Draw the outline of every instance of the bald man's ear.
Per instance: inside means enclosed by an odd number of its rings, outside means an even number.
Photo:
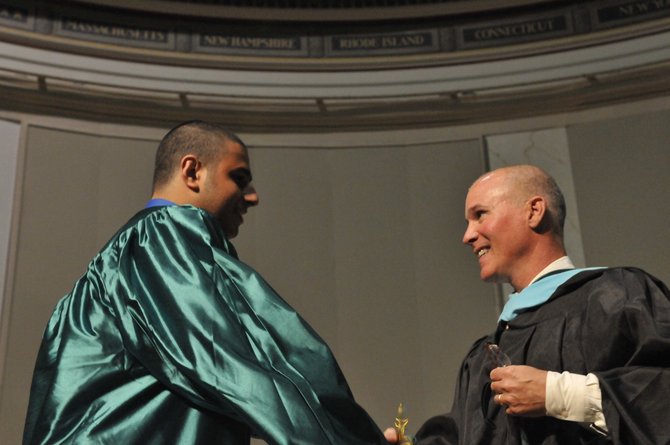
[[[193,155],[185,155],[180,162],[180,177],[184,184],[191,190],[195,192],[199,192],[201,184],[200,183],[202,176],[202,163]]]
[[[529,226],[534,230],[539,231],[543,231],[547,222],[545,219],[547,215],[547,202],[543,197],[539,196],[535,196],[527,201],[528,218],[528,222]]]

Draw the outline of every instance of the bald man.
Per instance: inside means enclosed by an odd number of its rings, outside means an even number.
[[[670,400],[670,294],[664,284],[637,268],[604,268],[576,269],[566,254],[563,239],[565,203],[558,185],[546,172],[534,166],[522,165],[504,168],[485,174],[474,182],[466,196],[465,215],[468,224],[463,239],[477,259],[483,281],[510,283],[515,290],[503,309],[496,331],[474,343],[462,364],[451,413],[429,419],[417,433],[417,445],[586,444],[670,444]],[[387,431],[388,439],[394,439],[393,431]]]
[[[251,184],[252,177],[247,150],[238,136],[207,122],[195,121],[178,125],[163,138],[157,151],[152,198],[147,206],[118,231],[93,260],[72,291],[59,302],[46,328],[34,374],[23,445],[44,444],[194,445],[198,444],[247,445],[254,434],[270,444],[386,444],[380,430],[354,399],[329,348],[297,313],[251,268],[239,261],[230,240],[237,234],[247,209],[258,204],[258,196]]]

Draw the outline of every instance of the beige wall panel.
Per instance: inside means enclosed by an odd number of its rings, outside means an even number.
[[[0,324],[2,320],[2,311],[7,274],[9,270],[9,261],[11,238],[12,211],[14,206],[16,173],[19,151],[19,143],[21,127],[19,123],[0,120]]]
[[[252,148],[250,152],[254,183],[260,197],[259,207],[250,209],[238,237],[233,240],[242,260],[256,268],[285,299],[312,324],[335,352],[338,344],[337,311],[338,302],[335,296],[335,268],[336,260],[334,256],[332,182],[328,170],[327,150],[305,150]]]
[[[460,362],[472,340],[491,330],[496,318],[493,288],[479,281],[477,262],[460,240],[464,229],[463,201],[468,186],[483,170],[478,140],[409,147],[342,149],[295,149],[255,148],[251,153],[256,185],[261,197],[261,206],[251,211],[236,243],[241,257],[258,269],[272,284],[330,343],[358,400],[382,427],[391,423],[398,402],[406,403],[415,429],[427,416],[449,410]]]
[[[86,265],[101,246],[148,198],[151,179],[146,170],[151,169],[155,144],[124,139],[95,137],[72,132],[32,127],[28,132],[14,285],[2,390],[0,404],[0,444],[20,444],[27,401],[34,362],[43,330],[57,300],[70,290],[75,280],[84,273]]]
[[[588,123],[568,127],[571,157],[586,261],[588,265],[620,266],[629,265],[641,267],[663,280],[666,284],[670,283],[670,158],[668,147],[670,139],[670,110],[613,119],[608,121]]]
[[[406,366],[417,366],[421,371],[421,382],[408,382],[411,390],[420,391],[421,397],[412,431],[414,432],[426,417],[450,411],[456,380],[462,360],[474,340],[493,330],[497,317],[494,287],[480,281],[478,263],[470,248],[461,242],[466,225],[464,217],[464,201],[469,185],[485,170],[480,157],[481,151],[478,140],[422,147],[409,152],[407,161],[410,171],[410,209],[412,217],[411,231],[418,313],[419,350],[415,359],[408,360]]]

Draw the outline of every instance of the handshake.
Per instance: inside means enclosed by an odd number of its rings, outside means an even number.
[[[384,436],[389,443],[400,445],[413,445],[415,440],[410,436],[406,435],[405,430],[409,420],[405,417],[402,403],[399,404],[393,428],[387,428],[384,432]]]

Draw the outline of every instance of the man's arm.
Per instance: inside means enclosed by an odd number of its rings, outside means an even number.
[[[583,375],[566,372],[561,373],[541,370],[528,366],[509,366],[494,369],[491,373],[492,382],[491,387],[496,394],[495,400],[498,404],[506,405],[508,414],[530,417],[546,415],[565,420],[593,424],[596,430],[602,433],[607,431],[606,424],[601,404],[601,393],[597,378],[594,374]]]
[[[608,430],[602,408],[602,395],[597,377],[593,374],[584,375],[566,372],[560,373],[549,371],[547,376],[546,399],[546,405],[547,415],[565,420],[588,423],[596,431],[606,435]]]
[[[192,209],[175,207],[167,210],[164,218],[145,220],[142,234],[127,265],[122,266],[128,275],[122,278],[127,297],[118,308],[128,349],[158,380],[199,407],[241,421],[270,443],[367,444],[384,443],[383,435],[366,413],[355,401],[329,348],[295,311],[254,271],[231,255],[222,236],[216,229],[216,222],[203,212]]]

